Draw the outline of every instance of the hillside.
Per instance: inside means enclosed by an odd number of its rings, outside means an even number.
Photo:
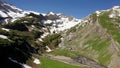
[[[0,67],[9,68],[7,67],[14,68],[34,68],[32,67],[39,68],[40,66],[40,60],[36,58],[38,58],[43,54],[49,52],[50,52],[57,47],[58,47],[58,45],[61,41],[61,34],[60,32],[68,29],[79,23],[82,20],[69,16],[67,16],[63,14],[56,13],[50,12],[46,14],[39,13],[32,11],[25,11],[7,3],[2,1],[0,1],[0,56],[1,54],[0,58],[1,62],[0,63]],[[69,64],[65,64],[61,62],[60,64],[62,64],[69,67],[71,65]],[[70,26],[67,26],[68,25]]]
[[[120,59],[119,52],[120,48],[119,35],[120,35],[119,33],[120,29],[119,31],[120,13],[120,8],[119,6],[115,6],[112,8],[107,10],[101,11],[95,11],[97,12],[90,15],[83,19],[83,23],[87,24],[84,26],[79,26],[79,24],[76,26],[72,28],[65,33],[63,35],[63,39],[61,44],[60,45],[60,49],[57,50],[66,50],[68,51],[67,56],[73,57],[77,57],[79,61],[81,61],[80,63],[85,64],[86,64],[86,61],[81,59],[79,60],[79,56],[83,56],[88,58],[96,62],[109,68],[118,68],[120,67],[119,60]],[[61,54],[56,50],[55,54]],[[64,55],[63,53],[62,55]]]
[[[63,68],[120,68],[120,38],[119,40],[120,34],[120,6],[115,6],[109,9],[105,10],[97,11],[89,15],[82,19],[77,19],[71,16],[69,16],[59,13],[49,12],[45,14],[32,11],[28,11],[20,9],[14,6],[2,1],[0,1],[0,56],[0,67],[9,68],[54,68],[58,67]]]

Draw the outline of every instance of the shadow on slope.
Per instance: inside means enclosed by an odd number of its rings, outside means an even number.
[[[25,64],[28,59],[31,58],[31,54],[32,52],[28,50],[33,50],[33,46],[32,48],[27,42],[25,42],[20,45],[13,43],[9,44],[11,45],[1,44],[3,42],[0,42],[0,67],[9,68],[22,68],[21,64],[24,64]],[[12,60],[18,61],[17,62],[13,62]],[[19,62],[20,64],[16,63]],[[11,61],[10,58],[12,59]]]

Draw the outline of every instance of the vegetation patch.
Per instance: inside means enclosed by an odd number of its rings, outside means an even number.
[[[5,28],[16,30],[23,31],[28,31],[28,29],[24,23],[19,23],[18,22],[14,23],[5,25]]]
[[[100,64],[107,66],[110,62],[112,54],[107,52],[107,51],[102,52],[104,53],[99,54],[98,60]]]
[[[105,28],[106,28],[109,33],[110,34],[111,34],[114,39],[118,42],[120,43],[120,28],[119,27],[117,26],[120,26],[115,23],[119,23],[120,19],[119,21],[119,18],[113,19],[115,18],[109,18],[108,14],[109,16],[109,13],[108,12],[104,12],[101,16],[98,17],[100,18],[98,18],[101,25]]]
[[[100,38],[97,38],[93,40],[91,39],[86,42],[85,45],[90,45],[87,47],[86,48],[92,47],[92,49],[98,52],[101,52],[105,50],[105,48],[106,50],[109,45],[109,41],[107,40],[100,40]]]
[[[72,27],[66,32],[67,35],[71,33],[76,32],[76,26]]]
[[[52,49],[56,48],[61,41],[61,35],[59,34],[54,34],[46,36],[43,40],[43,42],[44,40],[43,45],[48,46]]]
[[[52,54],[57,55],[67,56],[68,57],[75,58],[79,55],[77,54],[79,53],[75,52],[65,49],[55,49],[52,53]]]
[[[96,38],[85,41],[87,42],[83,45],[89,45],[85,48],[83,49],[86,50],[90,48],[91,47],[92,47],[92,50],[96,50],[94,51],[97,52],[98,56],[97,58],[99,63],[106,66],[108,65],[111,59],[111,55],[112,55],[108,50],[108,48],[110,44],[109,40],[107,39],[101,39],[98,37]]]

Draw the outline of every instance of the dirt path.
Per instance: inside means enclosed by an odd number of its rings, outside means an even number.
[[[63,56],[57,56],[50,54],[44,54],[43,56],[48,58],[62,62],[72,65],[79,66],[85,66],[86,68],[86,65],[81,64],[75,61],[69,57]],[[87,65],[87,67],[88,67],[88,66]]]
[[[83,57],[80,57],[76,59],[73,59],[69,57],[63,56],[57,56],[50,54],[44,54],[43,56],[47,57],[51,59],[55,60],[69,64],[73,65],[86,67],[89,68],[108,68],[106,67],[105,67],[101,65],[100,65],[96,62],[87,58]]]

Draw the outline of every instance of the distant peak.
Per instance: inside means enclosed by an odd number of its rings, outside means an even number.
[[[116,8],[120,8],[120,6],[113,6],[113,8],[118,9]]]
[[[120,6],[113,6],[112,8],[113,10],[120,9]]]
[[[55,15],[55,13],[54,12],[50,12],[47,14],[51,15]]]

